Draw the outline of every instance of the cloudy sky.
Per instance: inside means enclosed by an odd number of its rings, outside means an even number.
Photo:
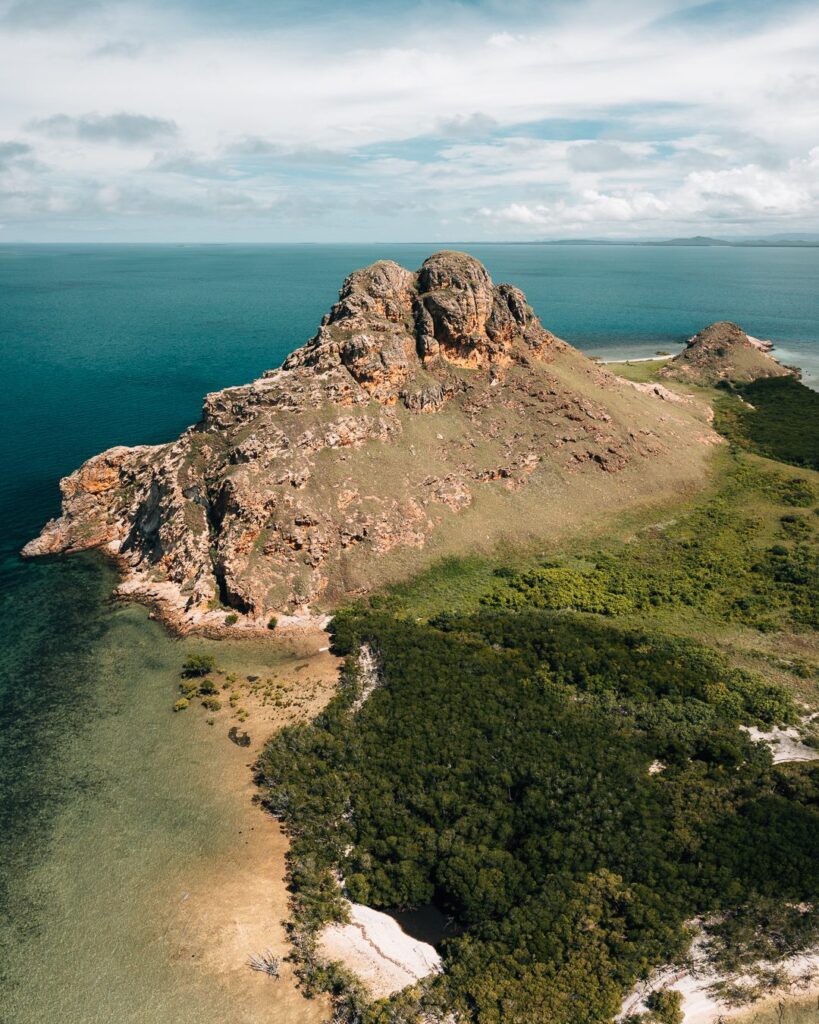
[[[695,4],[672,0],[442,0],[407,3],[396,0],[174,0],[113,3],[101,0],[0,0],[0,240],[227,241],[402,241],[723,235],[819,231],[819,3],[787,0],[719,0]]]

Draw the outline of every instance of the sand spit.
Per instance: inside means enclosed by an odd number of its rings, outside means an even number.
[[[339,961],[358,976],[375,998],[384,998],[442,969],[441,959],[433,946],[415,939],[406,934],[395,919],[384,913],[360,904],[350,903],[348,907],[350,922],[346,924],[332,924],[325,929],[319,942],[319,951],[328,961]]]
[[[663,355],[655,355],[644,357],[625,357],[598,359],[597,361],[603,365],[614,364],[625,364],[627,365],[635,363],[654,362],[662,363],[673,358],[673,354],[665,354]]]

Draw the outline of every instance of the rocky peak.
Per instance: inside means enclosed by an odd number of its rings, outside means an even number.
[[[386,405],[395,402],[411,374],[418,369],[443,370],[448,364],[477,369],[526,359],[527,353],[543,356],[547,346],[560,344],[555,337],[543,328],[521,292],[510,285],[495,286],[482,263],[465,253],[444,250],[429,257],[415,274],[390,261],[379,261],[350,275],[345,281],[338,300],[324,318],[316,336],[284,362],[284,370],[312,364],[321,372],[342,364],[369,394]]]
[[[747,334],[735,323],[731,321],[718,321],[707,326],[688,340],[688,347],[698,346],[703,347],[714,343],[721,344],[737,344],[746,345],[751,343]]]
[[[513,345],[515,341],[538,351],[556,339],[544,329],[528,305],[522,292],[510,285],[495,286],[482,264],[466,254],[444,251],[427,258],[418,274],[419,297],[416,318],[419,352],[426,357],[438,355],[458,364],[475,367],[519,357],[523,353]]]
[[[795,372],[782,365],[769,353],[773,345],[768,341],[761,341],[746,334],[739,325],[730,321],[720,321],[711,324],[689,339],[687,347],[659,371],[659,376],[704,384],[714,384],[722,380],[743,382],[766,376],[782,376]]]
[[[339,298],[325,318],[324,324],[348,323],[360,317],[373,317],[395,323],[406,323],[411,315],[416,283],[416,276],[393,261],[381,260],[354,272],[347,277],[339,294]]]
[[[112,449],[93,458],[62,482],[63,510],[23,552],[29,556],[99,547],[116,556],[125,578],[119,592],[155,603],[180,628],[224,628],[239,615],[243,624],[263,629],[270,616],[328,606],[419,570],[436,558],[519,539],[550,538],[559,523],[602,501],[627,503],[692,477],[712,436],[685,402],[673,408],[613,377],[544,329],[516,287],[494,284],[483,265],[464,253],[439,252],[414,273],[386,260],[351,273],[313,339],[257,381],[207,395],[201,420],[168,445]]]

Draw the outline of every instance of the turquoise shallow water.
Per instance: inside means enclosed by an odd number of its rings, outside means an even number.
[[[94,1024],[98,1021],[217,1024],[240,1018],[217,989],[164,963],[167,892],[157,880],[174,879],[178,864],[217,850],[232,808],[212,789],[198,784],[207,767],[200,734],[167,712],[183,651],[139,610],[109,604],[112,573],[94,557],[23,565],[15,552],[58,507],[58,478],[107,445],[166,441],[197,418],[205,391],[250,380],[309,338],[349,270],[386,256],[415,269],[435,246],[188,247],[0,247],[0,352],[4,398],[0,405],[0,643],[0,1019],[6,1024]],[[786,360],[802,366],[810,383],[819,380],[819,249],[679,249],[481,245],[470,248],[496,278],[520,285],[547,327],[591,353],[637,357],[672,348],[713,319],[733,318],[752,334],[773,339]]]

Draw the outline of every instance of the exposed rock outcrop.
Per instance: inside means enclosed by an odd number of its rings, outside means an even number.
[[[749,337],[735,322],[721,321],[710,325],[698,333],[689,340],[686,348],[657,371],[660,377],[711,386],[722,380],[727,380],[739,383],[746,382],[762,377],[798,375],[798,371],[784,366],[769,354],[773,343]]]
[[[714,439],[700,411],[639,393],[545,330],[517,288],[493,284],[484,266],[464,253],[442,252],[430,257],[416,274],[385,260],[351,274],[314,338],[257,381],[206,396],[201,420],[174,442],[153,447],[115,448],[95,457],[62,482],[63,510],[23,551],[28,557],[99,546],[117,556],[125,577],[122,592],[158,603],[183,628],[222,623],[227,609],[240,614],[240,624],[264,625],[271,612],[300,614],[416,570],[434,557],[521,537],[549,537],[557,514],[585,516],[584,500],[633,502],[662,487],[680,486],[699,471],[703,443]],[[622,483],[581,485],[602,475]]]

